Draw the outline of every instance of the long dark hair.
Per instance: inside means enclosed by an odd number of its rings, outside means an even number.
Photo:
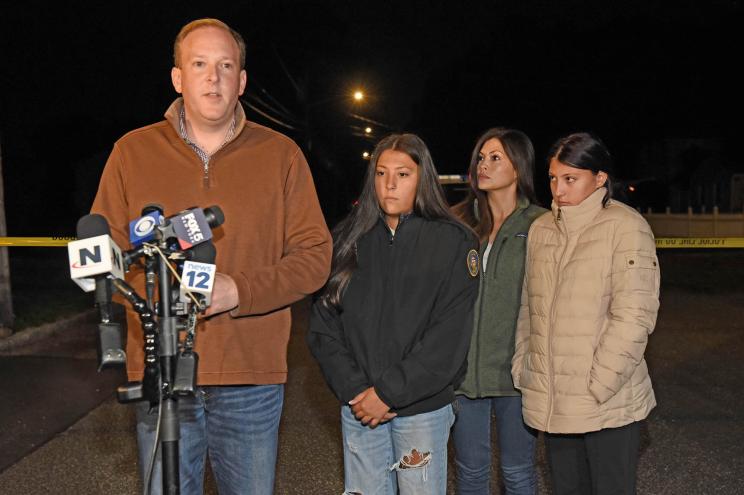
[[[418,165],[419,177],[414,205],[414,214],[427,219],[443,219],[457,222],[447,205],[430,153],[425,143],[415,134],[393,134],[381,140],[373,150],[358,203],[346,218],[333,229],[334,244],[330,278],[319,296],[322,304],[339,309],[342,296],[357,265],[356,246],[358,240],[373,228],[383,214],[375,192],[375,172],[379,158],[384,151],[393,150],[405,153]]]
[[[537,204],[533,181],[533,175],[535,156],[533,144],[527,135],[520,130],[498,127],[489,129],[479,137],[473,149],[468,170],[470,187],[467,197],[461,202],[453,207],[453,213],[466,224],[473,228],[481,240],[489,236],[493,227],[493,220],[491,211],[488,204],[487,193],[478,188],[478,173],[479,155],[485,143],[491,139],[498,139],[501,143],[517,174],[517,191],[518,197],[526,198],[530,203]]]
[[[556,141],[549,150],[547,160],[548,166],[553,158],[564,164],[578,169],[589,170],[595,175],[601,171],[608,175],[605,184],[606,192],[602,202],[604,208],[612,197],[613,184],[612,179],[614,167],[613,160],[607,148],[599,138],[588,132],[577,132],[564,137]]]

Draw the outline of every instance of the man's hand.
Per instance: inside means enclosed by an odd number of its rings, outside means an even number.
[[[211,316],[231,310],[239,304],[238,289],[234,280],[228,275],[218,272],[216,272],[210,305],[204,313],[205,316]]]
[[[360,420],[363,424],[368,425],[372,428],[395,417],[398,414],[389,412],[390,407],[381,400],[373,387],[370,387],[360,393],[349,402],[349,404],[356,418]]]

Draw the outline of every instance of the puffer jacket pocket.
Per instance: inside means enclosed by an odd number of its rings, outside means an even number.
[[[633,275],[630,281],[633,285],[635,289],[648,291],[651,290],[658,292],[660,283],[658,258],[656,256],[646,252],[637,251],[625,254],[625,268]]]

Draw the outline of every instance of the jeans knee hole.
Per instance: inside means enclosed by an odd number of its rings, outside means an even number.
[[[410,454],[403,455],[400,461],[393,465],[392,469],[402,470],[420,468],[424,467],[430,463],[432,457],[431,452],[420,453],[415,447]]]

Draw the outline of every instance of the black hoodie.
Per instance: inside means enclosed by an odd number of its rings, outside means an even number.
[[[382,220],[357,242],[357,267],[342,298],[340,311],[327,308],[319,301],[314,304],[307,339],[311,351],[319,363],[329,386],[340,401],[345,404],[369,386],[373,386],[381,400],[401,417],[433,411],[453,401],[455,389],[464,376],[472,327],[473,309],[478,289],[477,241],[471,231],[456,223],[411,216],[401,220],[394,235]]]

